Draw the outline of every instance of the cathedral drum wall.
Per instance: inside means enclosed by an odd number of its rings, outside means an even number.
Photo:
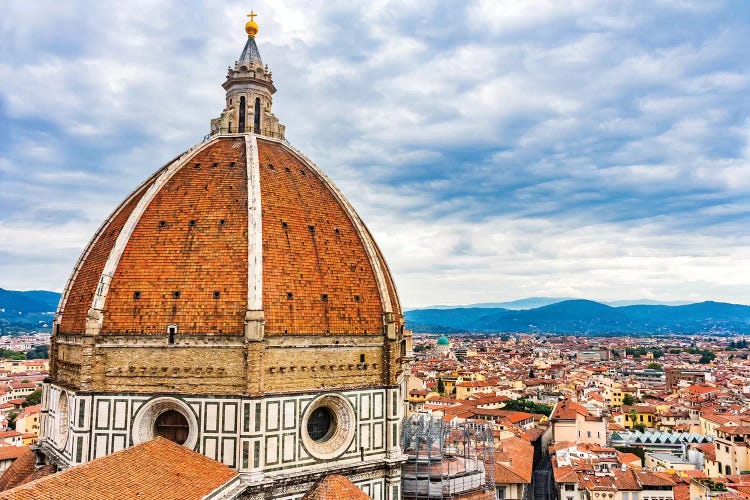
[[[134,394],[79,394],[53,384],[46,386],[43,404],[44,448],[47,454],[61,463],[72,465],[86,462],[153,438],[159,415],[171,410],[186,416],[187,428],[184,444],[245,474],[274,480],[278,485],[274,491],[274,498],[299,498],[311,485],[316,473],[331,468],[351,468],[357,472],[359,483],[375,497],[383,495],[386,474],[381,463],[394,446],[401,415],[400,397],[396,388],[379,388],[258,398],[199,396],[180,397],[169,394],[149,396]],[[309,430],[313,413],[321,408],[330,410],[333,421],[333,437],[316,443]]]
[[[263,389],[267,392],[281,392],[313,390],[323,387],[371,387],[381,385],[383,377],[382,347],[332,347],[317,348],[271,349],[265,351],[263,365]]]
[[[220,348],[210,347],[188,347],[184,346],[138,347],[98,347],[97,372],[94,377],[93,392],[127,392],[152,393],[167,392],[177,394],[240,394],[244,392],[245,365],[244,348],[240,346]]]

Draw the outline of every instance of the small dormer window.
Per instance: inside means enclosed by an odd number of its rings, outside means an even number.
[[[174,344],[175,342],[175,336],[177,333],[178,329],[178,325],[176,324],[172,324],[167,326],[168,342],[170,344]]]

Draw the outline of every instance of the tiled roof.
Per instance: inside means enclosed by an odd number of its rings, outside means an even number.
[[[302,498],[302,500],[367,500],[371,498],[367,495],[344,476],[340,475],[328,475],[323,478],[314,485]]]
[[[555,482],[560,483],[571,483],[578,482],[578,477],[573,467],[567,466],[561,467],[553,467],[553,473]]]
[[[16,419],[19,419],[27,417],[32,415],[39,414],[41,411],[41,405],[32,405],[34,406],[29,406],[25,408],[17,415]]]
[[[569,399],[561,400],[556,404],[550,417],[553,420],[575,420],[578,414],[585,416],[589,415],[588,410],[583,406]]]
[[[0,477],[0,492],[13,488],[24,482],[29,476],[35,472],[36,456],[27,445],[24,451],[20,454],[5,472]]]
[[[379,267],[386,278],[391,277],[383,262],[370,262],[364,243],[350,217],[325,180],[321,178],[286,146],[258,138],[258,154],[260,165],[260,187],[263,210],[263,299],[266,335],[271,335],[379,332],[382,327],[383,308],[373,268]],[[398,304],[393,302],[394,314],[399,315]],[[322,302],[320,294],[327,294],[327,300]],[[293,299],[287,300],[287,292],[293,293]]]
[[[496,456],[495,483],[530,483],[532,475],[534,448],[528,441],[518,438],[512,437],[500,441]]]
[[[672,480],[659,474],[652,472],[643,470],[638,472],[638,479],[641,484],[645,487],[650,486],[673,486],[676,484]]]
[[[199,150],[160,186],[141,215],[128,220],[152,179],[142,186],[103,226],[80,265],[62,309],[61,333],[73,333],[85,331],[85,319],[105,264],[127,220],[133,226],[108,287],[101,334],[164,334],[169,324],[179,324],[179,334],[244,334],[248,289],[248,188],[245,137],[218,137]],[[387,288],[394,317],[400,322],[401,312],[392,278],[381,253],[367,231],[326,178],[284,144],[258,138],[257,143],[262,226],[262,294],[266,335],[323,334],[376,334],[382,330],[385,307],[380,291]]]
[[[136,498],[143,500],[200,499],[235,478],[238,473],[226,465],[160,437],[152,441],[123,450],[92,461],[31,482],[0,494],[0,499],[27,500],[45,498],[86,500]],[[22,455],[11,467],[27,456]]]
[[[29,446],[16,446],[8,445],[6,446],[0,446],[0,460],[16,459],[29,449]]]
[[[89,244],[88,255],[83,261],[71,285],[71,291],[65,303],[65,313],[59,328],[59,332],[81,332],[85,331],[86,314],[91,306],[100,278],[110,252],[126,221],[151,183],[145,183],[136,193],[133,197],[115,210]]]
[[[725,426],[717,427],[716,430],[727,434],[736,435],[746,435],[750,434],[750,426],[742,425],[740,426]]]
[[[625,490],[630,491],[641,490],[641,487],[634,471],[630,469],[623,471],[619,469],[612,470],[615,479],[614,483],[618,490]]]

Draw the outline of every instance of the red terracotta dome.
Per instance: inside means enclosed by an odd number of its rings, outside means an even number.
[[[362,221],[331,181],[312,163],[282,140],[250,134],[218,134],[167,164],[133,192],[102,225],[84,251],[63,294],[56,320],[58,333],[96,333],[104,335],[151,334],[164,335],[170,327],[188,335],[243,335],[248,312],[261,311],[265,321],[265,335],[373,334],[382,332],[387,321],[403,322],[394,283],[382,255]]]

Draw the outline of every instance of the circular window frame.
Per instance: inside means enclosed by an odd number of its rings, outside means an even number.
[[[155,439],[158,435],[155,431],[156,421],[160,415],[170,410],[174,410],[183,415],[188,422],[189,430],[188,437],[182,445],[190,449],[194,449],[197,443],[199,426],[197,419],[192,409],[184,401],[171,397],[158,397],[147,402],[138,410],[134,419],[131,433],[133,442],[135,445],[147,442]]]
[[[356,428],[356,414],[352,405],[347,398],[336,394],[327,394],[314,399],[307,407],[302,416],[300,424],[300,433],[303,446],[309,455],[319,460],[329,460],[337,458],[347,451],[354,439]],[[320,408],[326,408],[330,411],[333,418],[332,424],[333,430],[326,439],[317,441],[308,434],[308,422],[313,412]]]
[[[57,425],[57,444],[60,450],[66,447],[70,432],[70,397],[66,391],[61,391],[58,399],[56,411],[58,420]]]

